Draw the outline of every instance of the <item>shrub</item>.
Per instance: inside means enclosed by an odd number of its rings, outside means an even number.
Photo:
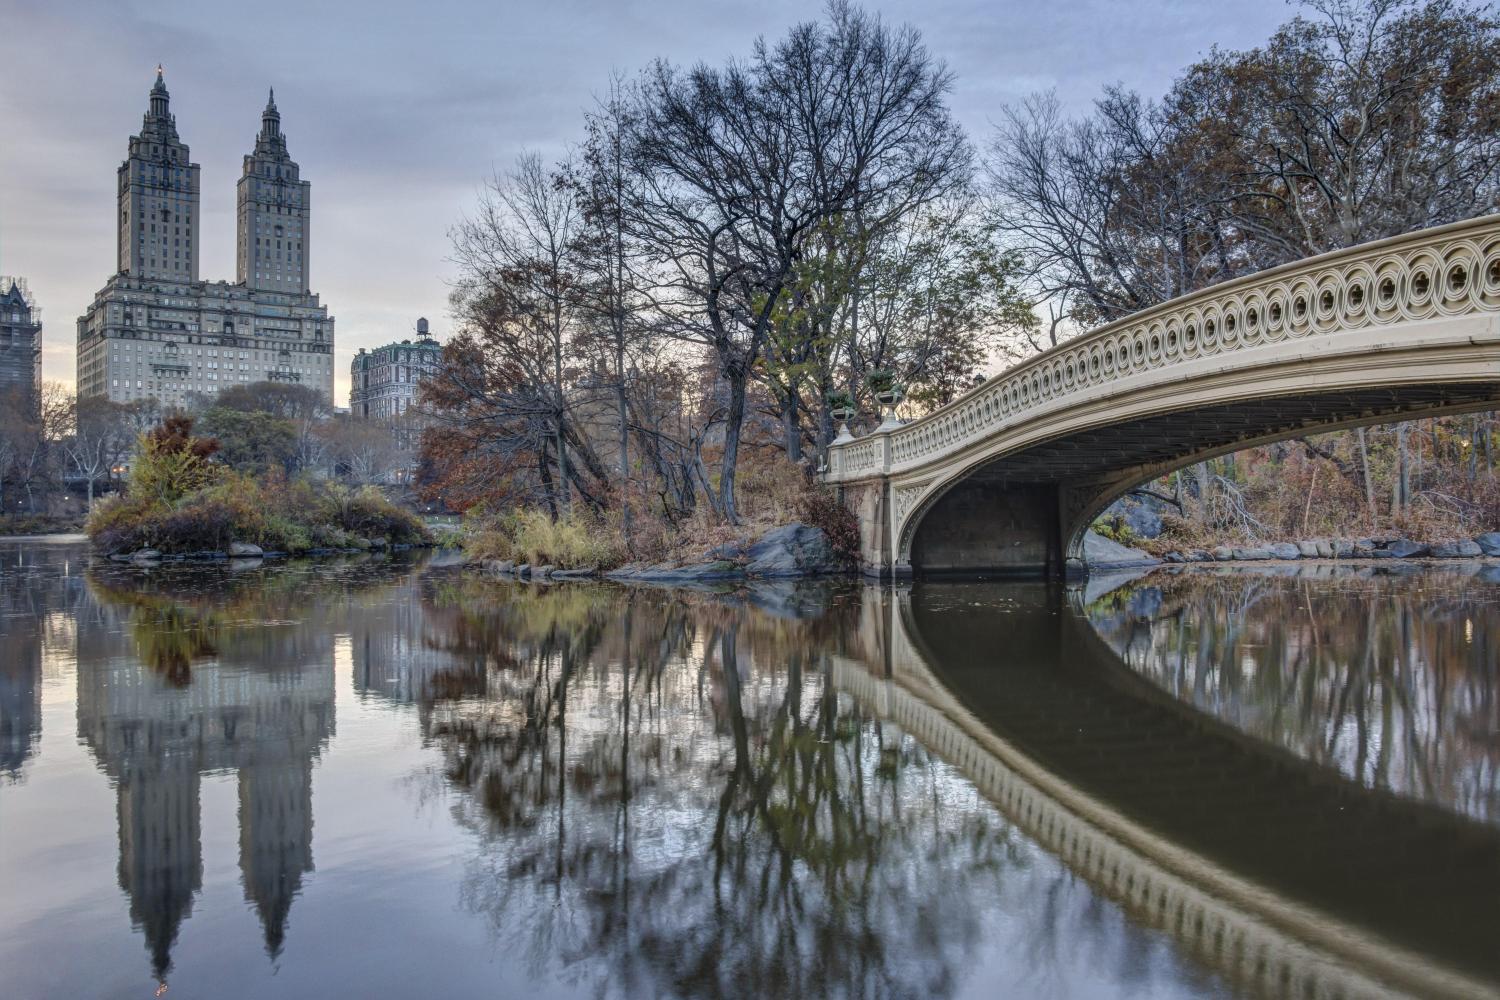
[[[545,510],[533,508],[493,512],[482,510],[471,511],[465,518],[466,535],[463,547],[470,558],[478,560],[498,559],[569,568],[610,568],[623,561],[624,553],[618,529],[587,511],[575,509],[555,522]]]
[[[371,538],[385,538],[393,544],[412,544],[430,541],[432,536],[417,516],[394,504],[375,487],[368,486],[356,491],[339,484],[329,484],[324,491],[321,504],[323,520],[355,536]]]
[[[1124,545],[1131,545],[1136,543],[1137,537],[1135,532],[1121,515],[1116,514],[1097,518],[1090,527],[1095,533],[1105,538]]]
[[[860,532],[857,518],[838,498],[833,490],[817,484],[809,484],[801,499],[800,519],[806,524],[822,529],[834,551],[845,560],[852,563],[857,562],[860,556]]]
[[[193,420],[185,415],[166,418],[165,423],[139,438],[136,457],[131,467],[127,493],[138,500],[152,500],[169,505],[215,481],[224,470],[210,461],[218,446],[214,440],[191,436]]]
[[[107,553],[130,551],[151,546],[151,529],[154,523],[147,505],[122,493],[102,498],[96,502],[86,521],[85,531],[96,546]]]

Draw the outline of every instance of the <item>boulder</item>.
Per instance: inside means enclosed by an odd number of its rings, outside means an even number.
[[[1491,556],[1500,556],[1500,532],[1489,532],[1478,536],[1473,540],[1481,549],[1484,555]]]
[[[1234,549],[1228,546],[1216,546],[1211,552],[1213,559],[1220,561],[1229,561],[1235,559]]]
[[[1318,558],[1330,559],[1334,557],[1335,553],[1333,544],[1330,540],[1324,539],[1320,539],[1315,541],[1316,554]]]
[[[532,567],[531,576],[533,580],[540,580],[548,578],[559,568],[551,564],[543,564],[543,565]]]
[[[514,562],[510,560],[492,560],[485,560],[482,565],[485,571],[496,576],[509,576],[513,574],[515,566]]]
[[[1409,539],[1399,538],[1386,544],[1383,551],[1387,552],[1391,557],[1404,559],[1420,557],[1428,554],[1429,550],[1427,546]]]
[[[1261,561],[1273,558],[1273,553],[1269,548],[1259,547],[1237,547],[1232,550],[1234,559],[1242,561]]]
[[[1273,558],[1287,560],[1298,559],[1304,554],[1301,547],[1302,543],[1281,542],[1271,544],[1268,548]],[[1308,543],[1315,554],[1315,547]]]
[[[361,537],[353,537],[350,541],[351,547],[361,551],[367,551],[375,547],[370,539]]]
[[[1180,564],[1187,561],[1186,556],[1182,553],[1176,551],[1172,551],[1165,554],[1162,558],[1168,563]]]
[[[255,558],[263,556],[263,549],[259,546],[251,543],[231,542],[227,549],[228,555],[232,558]]]
[[[1320,556],[1319,547],[1317,542],[1312,540],[1302,540],[1294,544],[1300,557],[1307,558],[1316,558]]]
[[[1353,541],[1351,556],[1357,557],[1368,558],[1372,556],[1376,549],[1376,545],[1372,539],[1364,538]]]
[[[1480,545],[1472,540],[1450,540],[1433,544],[1430,550],[1431,556],[1439,558],[1459,558],[1476,557],[1484,554]]]
[[[594,567],[557,569],[551,573],[551,578],[555,580],[571,580],[592,578],[598,575],[598,569]]]
[[[532,572],[532,566],[527,563],[519,563],[514,568],[515,575],[520,579],[530,579]]]
[[[1186,557],[1189,562],[1204,562],[1211,561],[1212,557],[1208,551],[1203,549],[1193,549],[1186,552]]]
[[[159,550],[147,548],[139,550],[131,554],[130,561],[137,563],[154,562],[160,560],[161,554]]]
[[[1146,552],[1119,543],[1091,531],[1085,533],[1083,544],[1084,561],[1091,567],[1130,567],[1156,565],[1161,561]]]
[[[764,577],[783,577],[815,575],[837,571],[841,567],[823,531],[816,527],[795,523],[774,529],[759,538],[745,550],[746,563],[745,568],[746,575]]]
[[[1331,542],[1333,558],[1349,558],[1355,556],[1355,550],[1354,543],[1347,539],[1336,539]]]

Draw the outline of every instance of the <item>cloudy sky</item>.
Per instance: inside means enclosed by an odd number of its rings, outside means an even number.
[[[659,55],[675,62],[720,62],[820,11],[818,4],[770,0],[544,0],[367,0],[363,2],[171,0],[0,0],[0,273],[26,276],[44,312],[44,377],[73,383],[75,320],[114,268],[114,173],[141,121],[157,63],[163,63],[179,130],[202,169],[201,277],[233,279],[234,189],[241,157],[251,149],[268,87],[274,85],[291,153],[312,185],[312,284],[337,320],[336,403],[347,404],[349,357],[358,349],[402,338],[424,314],[440,337],[448,330],[449,228],[470,207],[483,180],[527,148],[558,154],[580,135],[580,117],[615,71],[632,73]],[[1158,95],[1181,68],[1213,46],[1240,48],[1257,44],[1294,11],[1276,0],[888,0],[866,3],[892,22],[912,22],[957,75],[950,105],[974,136],[984,137],[1002,104],[1051,88],[1072,108],[1084,109],[1104,85],[1115,82]]]

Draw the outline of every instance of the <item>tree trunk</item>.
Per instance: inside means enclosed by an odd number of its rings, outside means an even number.
[[[1392,479],[1392,499],[1391,510],[1392,516],[1399,516],[1404,509],[1408,498],[1409,482],[1409,467],[1407,449],[1407,425],[1403,422],[1396,425],[1397,449],[1396,469]]]
[[[1479,444],[1478,440],[1480,423],[1480,418],[1476,415],[1472,420],[1470,431],[1468,455],[1468,479],[1471,484],[1475,483],[1477,479]]]
[[[719,505],[722,516],[730,525],[739,525],[734,490],[739,444],[745,412],[747,373],[739,371],[737,366],[727,374],[730,392],[729,404],[726,420],[719,490]]]
[[[628,547],[632,536],[631,509],[629,493],[630,475],[628,407],[625,383],[623,346],[617,343],[616,356],[616,386],[619,447],[621,530],[623,539]]]
[[[1377,529],[1377,517],[1374,485],[1370,467],[1365,428],[1359,427],[1356,432],[1362,467],[1362,477],[1370,523],[1369,527],[1372,532]]]
[[[553,516],[565,516],[568,509],[569,480],[564,421],[565,417],[565,404],[562,397],[561,354],[559,350],[555,359],[557,368],[556,375],[557,409],[554,416],[555,443],[557,450],[559,493],[556,506],[558,513]]]
[[[1199,523],[1207,524],[1209,520],[1210,509],[1212,494],[1212,480],[1208,462],[1200,462],[1195,467],[1195,474],[1199,489]]]
[[[803,457],[799,410],[799,397],[795,388],[789,388],[782,415],[785,440],[785,447],[788,460],[794,463],[800,463]]]
[[[559,513],[556,503],[556,493],[551,474],[547,449],[545,445],[537,451],[538,473],[548,507],[550,517],[555,521],[558,517]]]

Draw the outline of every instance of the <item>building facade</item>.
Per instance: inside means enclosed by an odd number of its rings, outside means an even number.
[[[309,287],[310,187],[290,158],[273,94],[263,113],[253,152],[246,156],[237,189],[237,274],[235,282],[199,280],[200,171],[178,134],[160,68],[140,133],[130,139],[127,158],[118,170],[118,267],[78,322],[77,383],[80,396],[104,396],[119,403],[154,397],[165,405],[182,405],[192,393],[212,395],[231,385],[267,381],[307,384],[332,400],[334,320]]]
[[[41,313],[23,279],[0,276],[0,394],[19,389],[26,393],[29,401],[34,404],[40,380],[42,324]]]
[[[417,341],[403,340],[368,352],[361,348],[351,363],[350,413],[356,419],[392,419],[403,416],[415,406],[421,382],[438,371],[441,359],[441,346],[430,334],[427,319],[419,318],[417,325]]]

